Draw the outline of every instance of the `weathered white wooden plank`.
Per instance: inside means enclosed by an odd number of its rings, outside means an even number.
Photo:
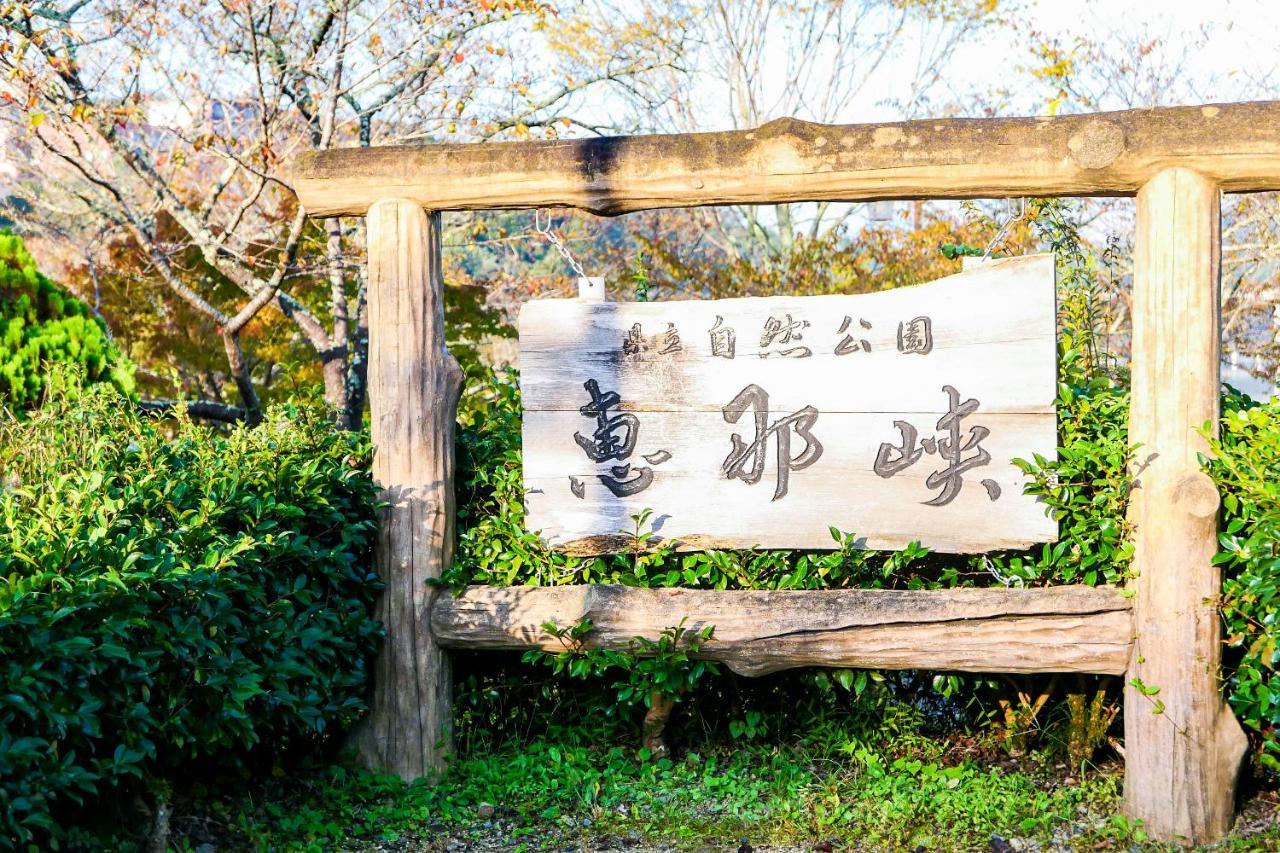
[[[1052,412],[1056,393],[1055,308],[1052,255],[1039,255],[992,263],[974,271],[907,288],[853,296],[779,297],[637,303],[590,303],[577,300],[536,300],[525,304],[520,317],[521,387],[525,410],[580,410],[585,379],[609,377],[622,399],[621,409],[633,411],[720,410],[745,386],[754,383],[769,391],[773,407],[790,411],[809,404],[822,411],[934,411],[940,407],[940,386],[949,382],[967,396],[979,399],[985,412]],[[899,352],[899,324],[928,316],[932,342],[928,354]],[[768,320],[809,324],[784,343],[778,334],[765,348],[760,345]],[[734,357],[712,354],[712,328],[724,344],[732,328]],[[624,352],[636,323],[642,336],[641,351]],[[812,354],[799,358],[775,354],[790,351],[802,356],[806,349]],[[835,351],[847,339],[844,355]]]
[[[638,449],[648,454],[665,450],[672,459],[652,467],[653,484],[629,500],[618,500],[597,476],[599,470],[572,441],[551,444],[526,456],[525,481],[531,526],[557,547],[577,555],[622,550],[622,542],[577,535],[580,530],[612,535],[635,528],[630,516],[646,507],[656,510],[650,526],[661,540],[676,540],[683,551],[711,547],[834,548],[829,527],[856,534],[866,548],[898,549],[917,539],[938,550],[966,552],[1019,547],[1056,538],[1056,523],[1046,516],[1043,505],[1022,495],[1025,476],[1010,462],[1028,447],[1054,448],[1057,434],[1053,415],[1005,414],[972,419],[992,431],[982,446],[993,458],[989,464],[964,475],[959,495],[945,506],[921,506],[941,491],[925,484],[934,467],[923,461],[885,479],[872,470],[880,444],[900,439],[893,420],[908,419],[929,435],[943,411],[924,413],[820,413],[814,426],[824,448],[818,464],[788,473],[787,495],[774,501],[777,484],[772,447],[763,478],[754,484],[718,477],[735,432],[750,441],[751,429],[725,423],[720,412],[678,412],[644,420]],[[576,412],[527,412],[525,429],[533,435],[570,436],[583,429],[584,418]],[[980,480],[993,480],[1001,495],[993,502]],[[573,498],[571,476],[582,485],[583,499]]]
[[[1056,524],[1037,501],[1023,494],[1024,477],[1011,460],[1055,453],[1055,306],[1053,257],[1035,256],[998,262],[927,285],[867,295],[626,304],[555,300],[528,303],[521,317],[521,380],[525,406],[524,453],[529,526],[555,547],[579,554],[607,553],[630,546],[620,532],[635,528],[630,516],[651,508],[654,538],[687,549],[718,547],[835,547],[828,528],[854,533],[864,547],[898,548],[917,540],[936,550],[963,552],[1019,547],[1056,538]]]

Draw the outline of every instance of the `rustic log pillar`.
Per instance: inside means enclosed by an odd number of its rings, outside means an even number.
[[[1219,417],[1220,310],[1219,295],[1220,188],[1215,182],[1191,170],[1172,168],[1157,173],[1138,193],[1133,299],[1131,443],[1139,445],[1135,459],[1136,485],[1130,510],[1135,532],[1134,646],[1125,689],[1126,808],[1156,838],[1211,842],[1230,830],[1237,773],[1247,744],[1244,734],[1220,694],[1221,627],[1216,605],[1221,586],[1220,571],[1210,562],[1216,550],[1218,495],[1213,483],[1200,469],[1196,455],[1207,447],[1197,431]]]
[[[451,744],[451,686],[447,657],[431,636],[429,615],[434,593],[426,579],[439,576],[452,557],[454,526],[454,432],[463,373],[445,346],[439,212],[429,214],[412,201],[390,200],[375,202],[368,211],[368,301],[370,337],[368,382],[374,455],[373,474],[388,505],[380,511],[376,563],[386,587],[376,611],[386,627],[386,638],[375,667],[371,713],[354,741],[363,763],[410,781],[441,769]]]

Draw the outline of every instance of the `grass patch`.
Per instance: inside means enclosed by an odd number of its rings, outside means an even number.
[[[834,756],[819,744],[802,743],[787,747],[754,746],[687,753],[677,760],[650,761],[644,753],[620,746],[598,747],[533,741],[459,759],[436,785],[415,784],[335,766],[234,798],[205,802],[206,816],[178,820],[188,848],[208,840],[218,845],[273,850],[396,848],[448,834],[467,848],[541,849],[569,845],[596,847],[653,840],[689,849],[709,844],[731,849],[741,843],[810,845],[829,839],[837,849],[989,850],[994,836],[1047,842],[1069,836],[1083,843],[1142,841],[1141,830],[1117,819],[1119,780],[1113,773],[1094,772],[1075,785],[1045,776],[1035,761],[1025,769],[1006,769],[951,755],[944,742],[919,739],[890,750],[856,745]],[[203,838],[210,826],[222,827],[217,838]]]
[[[455,718],[461,753],[437,782],[408,784],[341,764],[320,765],[305,772],[212,780],[175,798],[172,842],[177,849],[260,850],[468,851],[475,850],[737,850],[745,840],[760,853],[824,850],[851,851],[957,851],[1186,849],[1151,844],[1140,827],[1120,816],[1123,766],[1113,755],[1082,771],[1067,764],[1058,722],[1049,719],[1033,753],[1016,759],[1005,750],[1000,728],[958,706],[945,716],[911,688],[928,682],[898,674],[863,695],[796,689],[795,675],[735,682],[736,689],[681,704],[673,733],[674,757],[659,759],[638,748],[639,710],[605,707],[601,685],[555,678],[542,684],[538,668],[486,672],[473,660],[472,675],[458,690]],[[1276,793],[1254,797],[1236,833],[1215,850],[1252,851],[1280,849]],[[762,710],[752,730],[733,735],[721,722],[739,717],[732,698]],[[522,676],[518,690],[503,679]]]

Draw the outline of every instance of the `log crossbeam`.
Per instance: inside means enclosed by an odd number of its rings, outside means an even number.
[[[638,588],[610,585],[554,587],[471,587],[460,595],[439,595],[431,611],[431,634],[445,648],[563,651],[563,641],[544,627],[548,622],[565,629],[586,618],[593,624],[585,646],[624,650],[636,636],[656,640],[663,630],[685,620],[689,629],[715,625],[714,636],[700,649],[703,657],[724,662],[732,671],[753,676],[804,666],[1032,673],[1039,672],[1124,673],[1132,642],[1130,600],[1118,588],[1073,586],[1032,589],[737,591]]]
[[[543,141],[338,149],[303,153],[294,164],[290,183],[312,216],[361,215],[377,200],[394,197],[411,200],[430,210],[461,210],[574,207],[605,216],[647,209],[807,201],[1048,196],[1135,195],[1157,172],[1170,167],[1190,168],[1213,179],[1226,191],[1280,190],[1280,102],[1254,102],[1051,117],[920,120],[887,124],[827,125],[782,118],[754,130]]]

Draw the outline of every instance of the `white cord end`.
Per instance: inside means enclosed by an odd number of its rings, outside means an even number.
[[[578,298],[583,301],[590,302],[605,302],[605,277],[592,277],[580,276],[578,280]]]

